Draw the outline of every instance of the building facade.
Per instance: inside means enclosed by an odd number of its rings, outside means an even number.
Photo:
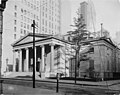
[[[41,22],[40,27],[40,32],[43,34],[53,34],[53,35],[57,34],[61,34],[61,0],[40,0],[40,5],[41,3],[40,8],[41,6],[40,11],[40,24]]]
[[[69,77],[69,62],[70,56],[67,56],[66,53],[69,53],[71,49],[67,49],[71,47],[71,45],[70,43],[65,41],[66,40],[62,40],[57,37],[52,36],[50,35],[36,34],[35,37],[36,41],[35,39],[35,71],[40,73],[38,74],[40,74],[42,78],[49,77],[56,77],[57,72],[58,73],[62,73],[64,76]],[[13,69],[14,72],[32,72],[33,70],[33,47],[33,43],[32,38],[33,40],[33,35],[31,34],[29,34],[23,37],[23,38],[16,42],[12,45],[13,47],[14,62]]]
[[[6,67],[6,61],[8,58],[8,63],[11,64],[13,63],[13,56],[11,56],[12,54],[12,49],[11,44],[15,41],[16,41],[25,35],[26,35],[33,32],[31,25],[33,22],[33,20],[35,20],[36,26],[35,32],[38,33],[47,34],[51,34],[55,35],[56,34],[60,34],[61,32],[61,4],[60,0],[16,0],[8,0],[5,11],[4,10],[3,19],[3,53],[2,60],[3,66],[3,70],[1,71],[4,71]]]
[[[36,38],[35,43],[35,70],[40,73],[42,78],[49,77],[56,77],[57,72],[58,73],[62,73],[63,75],[63,77],[75,77],[75,52],[73,48],[71,48],[75,45],[73,44],[68,41],[67,41],[55,36],[39,34],[36,34],[35,37]],[[91,43],[91,45],[83,46],[81,47],[79,55],[83,57],[80,57],[80,63],[76,65],[77,78],[85,78],[83,77],[92,78],[98,78],[102,79],[109,78],[119,78],[120,74],[120,49],[114,45],[110,38],[100,38],[96,39],[88,40],[86,41]],[[32,34],[28,34],[21,39],[16,42],[11,46],[13,46],[14,62],[13,68],[14,72],[32,72],[33,66],[33,57],[32,50],[33,44],[32,40],[33,36]]]
[[[84,60],[84,58],[80,60],[79,67],[77,64],[77,77],[84,78],[84,77],[93,78],[102,78],[100,79],[109,78],[118,78],[120,74],[120,57],[119,52],[120,54],[120,49],[115,46],[111,40],[111,39],[107,38],[109,39],[95,39],[90,41],[92,44],[92,46],[84,46],[85,50],[84,48],[80,53],[82,56],[82,53],[85,58],[89,58],[88,60]],[[74,77],[75,73],[75,59],[71,59],[72,61],[70,65],[70,76],[73,77]]]

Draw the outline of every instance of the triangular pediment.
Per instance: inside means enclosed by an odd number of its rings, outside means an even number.
[[[12,46],[24,44],[28,43],[33,41],[33,36],[31,35],[26,35],[28,36],[23,36],[25,37],[21,38],[14,43],[13,42]],[[35,37],[35,41],[38,40],[45,39],[42,37],[37,37],[39,36]]]

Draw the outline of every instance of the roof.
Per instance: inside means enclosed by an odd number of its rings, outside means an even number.
[[[35,42],[41,41],[45,40],[54,39],[61,41],[65,43],[71,44],[71,42],[66,41],[62,39],[57,36],[50,35],[46,34],[41,34],[35,33]],[[27,35],[19,39],[12,44],[13,47],[16,46],[29,43],[33,43],[33,33],[28,33]]]
[[[91,39],[84,41],[82,41],[82,43],[89,42],[94,42],[98,41],[103,40],[115,47],[117,47],[113,42],[111,39],[112,38],[100,37],[102,38],[97,38]]]

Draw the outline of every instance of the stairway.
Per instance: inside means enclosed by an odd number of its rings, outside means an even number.
[[[4,78],[20,78],[27,79],[32,78],[33,72],[12,72],[8,74],[6,72],[6,76],[5,74]],[[39,74],[39,72],[36,72],[35,74],[35,78],[38,79],[40,79]]]

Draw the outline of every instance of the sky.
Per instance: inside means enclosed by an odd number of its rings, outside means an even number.
[[[96,14],[96,31],[100,30],[101,26],[100,24],[103,23],[103,28],[109,31],[110,32],[110,36],[113,38],[115,38],[115,36],[117,31],[120,31],[120,0],[90,0],[93,2]],[[64,25],[64,22],[70,22],[70,20],[72,25],[73,23],[73,19],[76,15],[76,12],[80,5],[80,2],[84,1],[88,1],[86,0],[62,0],[62,12],[65,14],[61,14],[64,16],[62,17],[66,16],[68,18],[63,20],[66,20],[62,22],[63,24],[61,25]],[[65,33],[66,30],[70,30],[70,24],[68,23],[66,23],[67,28],[65,30],[65,26],[64,29],[63,33]],[[67,14],[72,14],[68,16]],[[69,6],[68,7],[68,8],[65,7]],[[68,2],[70,3],[65,3]]]

